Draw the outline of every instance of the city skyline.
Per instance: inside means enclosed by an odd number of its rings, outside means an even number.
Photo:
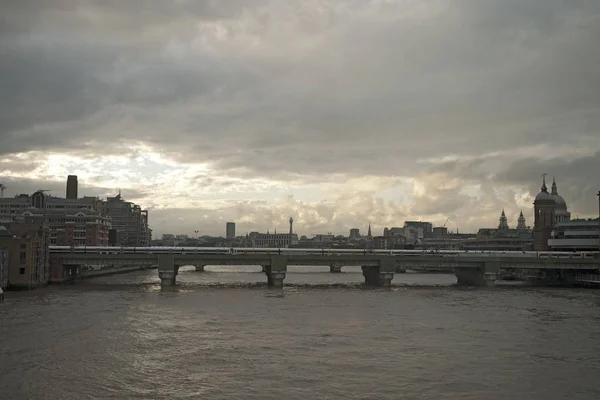
[[[0,129],[0,183],[6,184],[5,197],[51,188],[53,195],[64,197],[66,175],[78,175],[80,196],[115,196],[121,188],[124,198],[148,209],[150,225],[157,237],[164,233],[224,234],[226,221],[236,222],[237,233],[285,229],[290,215],[299,234],[332,232],[347,235],[351,227],[365,232],[369,221],[375,233],[408,220],[427,220],[439,227],[449,216],[448,229],[469,232],[496,226],[502,208],[514,227],[521,209],[533,225],[533,200],[540,189],[542,172],[554,177],[574,216],[597,218],[600,159],[600,74],[598,45],[600,6],[597,2],[540,1],[527,4],[515,0],[491,3],[481,1],[397,3],[342,1],[267,3],[261,1],[183,2],[171,13],[155,2],[110,3],[88,1],[76,13],[62,9],[66,3],[21,1],[5,6],[8,23],[0,26],[4,55],[0,59],[0,79],[3,123]]]

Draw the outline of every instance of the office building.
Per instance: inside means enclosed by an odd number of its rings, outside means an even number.
[[[231,240],[235,238],[235,223],[233,222],[227,222],[226,225],[226,238],[227,240]]]

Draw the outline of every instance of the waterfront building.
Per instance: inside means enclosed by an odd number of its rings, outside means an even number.
[[[407,242],[405,237],[400,235],[390,235],[386,236],[377,236],[373,238],[373,249],[397,249],[404,248]]]
[[[71,177],[67,184],[67,189],[71,198],[63,198],[51,196],[40,190],[31,195],[20,194],[12,198],[0,198],[0,219],[13,219],[29,213],[48,218],[51,227],[52,245],[104,245],[147,246],[151,239],[151,230],[148,225],[148,210],[143,210],[137,204],[123,200],[120,195],[103,200],[97,197],[85,196],[81,198],[76,198],[77,186],[77,180]],[[73,226],[73,235],[69,234],[71,224],[86,223],[86,228]],[[112,229],[111,240],[107,237]]]
[[[110,218],[106,217],[99,212],[91,209],[96,202],[97,198],[69,199],[63,199],[46,195],[40,190],[30,196],[20,195],[2,202],[4,212],[0,216],[3,220],[26,223],[41,224],[47,221],[49,228],[51,245],[62,246],[108,246],[108,231],[111,225]]]
[[[116,196],[107,198],[105,205],[106,215],[111,218],[112,224],[112,228],[118,232],[119,244],[123,246],[128,246],[139,247],[148,246],[151,240],[151,231],[148,224],[148,210],[142,210],[140,206],[132,202],[128,202],[123,199],[120,193]]]
[[[9,267],[8,250],[0,248],[0,288],[5,290],[8,286],[8,277]],[[6,232],[6,228],[0,228],[0,237],[2,236],[2,232]]]
[[[49,230],[46,222],[39,223],[35,222],[21,222],[9,221],[11,222],[0,222],[0,248],[5,249],[8,253],[8,281],[7,286],[18,288],[34,288],[48,283],[50,276],[49,251]]]
[[[551,250],[558,251],[597,251],[600,247],[600,228],[598,219],[577,219],[573,220],[558,222],[551,234],[548,245]]]

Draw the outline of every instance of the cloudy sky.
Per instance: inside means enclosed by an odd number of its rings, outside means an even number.
[[[541,173],[553,174],[573,216],[597,216],[600,158],[600,0],[272,0],[4,0],[0,17],[0,182],[7,186],[6,197],[43,188],[63,197],[67,174],[78,174],[81,194],[111,196],[121,187],[124,197],[149,209],[153,232],[223,234],[226,220],[236,221],[238,234],[253,230],[286,229],[287,219],[293,215],[298,234],[344,233],[353,226],[365,231],[370,220],[376,235],[386,226],[401,226],[404,220],[427,220],[440,225],[449,217],[448,228],[468,232],[497,225],[500,211],[504,207],[513,226],[521,208],[532,225],[532,201],[541,184]]]

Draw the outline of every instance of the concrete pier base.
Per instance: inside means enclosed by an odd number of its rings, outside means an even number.
[[[455,268],[455,275],[457,279],[457,284],[467,286],[481,286],[486,287],[495,286],[499,271],[499,267],[497,263],[486,263],[479,267],[459,267]]]
[[[365,284],[369,286],[382,287],[390,287],[394,276],[394,272],[392,271],[381,270],[381,268],[377,266],[362,266],[362,270],[365,280]]]
[[[161,281],[161,286],[174,286],[176,283],[176,275],[174,271],[159,271],[159,277]]]
[[[286,275],[286,273],[282,272],[271,272],[271,273],[267,275],[267,282],[269,287],[283,287],[283,283]]]
[[[206,266],[202,265],[195,265],[195,271],[198,272],[203,272],[205,271],[204,267]]]
[[[172,286],[176,284],[176,277],[178,273],[179,266],[174,264],[174,254],[158,254],[158,272],[161,283],[161,286]]]
[[[330,272],[333,273],[341,273],[342,271],[342,265],[332,264],[330,266]]]
[[[287,269],[287,257],[280,255],[272,255],[271,258],[271,264],[264,266],[265,273],[267,276],[267,282],[268,286],[273,287],[282,287],[286,275]]]

